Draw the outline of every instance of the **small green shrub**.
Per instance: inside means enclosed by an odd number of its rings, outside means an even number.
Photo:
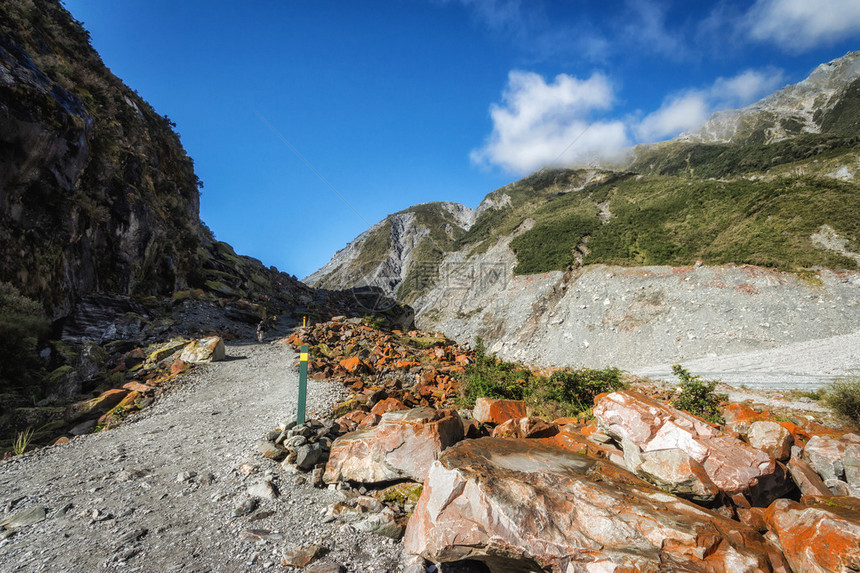
[[[621,372],[618,368],[565,370],[555,372],[548,378],[539,376],[523,365],[504,361],[486,352],[483,340],[477,338],[474,361],[466,369],[465,382],[461,385],[462,403],[472,406],[478,397],[524,400],[536,414],[550,418],[579,415],[591,409],[595,396],[601,393],[614,391],[626,386],[621,380]]]
[[[28,447],[36,430],[29,426],[26,430],[22,431],[17,434],[13,444],[13,451],[15,455],[20,455],[24,453]]]
[[[860,378],[855,377],[849,379],[841,380],[833,383],[827,390],[824,396],[825,403],[839,416],[856,426],[860,427]]]
[[[719,382],[715,380],[704,380],[700,377],[691,374],[679,364],[675,364],[672,368],[673,373],[680,378],[681,394],[671,402],[675,407],[714,423],[724,424],[720,411],[719,403],[728,400],[728,395],[713,392]]]
[[[475,400],[479,397],[520,400],[524,399],[528,380],[534,376],[529,369],[519,364],[503,361],[487,353],[483,340],[479,337],[476,342],[474,362],[466,367],[465,380],[461,387],[461,401],[466,405],[474,405]]]
[[[385,318],[378,315],[367,315],[362,318],[362,322],[369,327],[379,330],[382,330],[386,328],[388,324]]]
[[[595,397],[601,393],[617,391],[626,385],[621,379],[622,370],[609,367],[600,370],[582,369],[556,371],[548,378],[538,378],[528,390],[528,402],[536,412],[550,418],[566,416],[575,416],[589,412],[593,405]]]

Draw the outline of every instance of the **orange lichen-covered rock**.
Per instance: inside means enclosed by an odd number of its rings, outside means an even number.
[[[154,388],[151,386],[134,381],[129,381],[123,385],[123,388],[131,391],[135,391],[141,394],[145,394],[151,392]]]
[[[668,494],[616,466],[552,443],[558,439],[534,440],[483,438],[462,442],[450,448],[432,466],[405,535],[404,551],[440,563],[469,559],[485,562],[491,571],[613,572],[634,571],[645,573],[672,572],[765,572],[785,564],[755,530]]]
[[[360,372],[363,368],[363,363],[358,357],[354,356],[349,358],[343,359],[339,361],[339,365],[345,370],[350,373],[355,373]]]
[[[726,405],[722,409],[722,414],[724,419],[727,424],[732,424],[738,422],[752,422],[766,419],[766,415],[762,414],[745,404],[739,403],[731,403]]]
[[[765,421],[755,421],[750,425],[747,437],[749,444],[753,447],[760,450],[777,459],[783,461],[788,460],[791,454],[791,447],[794,443],[794,439],[790,431],[781,425],[775,422]]]
[[[549,422],[537,417],[524,417],[522,418],[509,420],[498,426],[492,432],[492,437],[513,438],[547,438],[555,435],[559,433],[559,428],[557,424]]]
[[[367,412],[360,410],[354,410],[336,419],[335,422],[340,430],[343,432],[351,432],[357,429],[357,427],[364,419],[368,414]]]
[[[377,414],[381,415],[390,411],[396,411],[409,409],[400,401],[394,398],[387,398],[376,403],[371,410],[371,414]]]
[[[356,429],[361,430],[373,427],[377,425],[381,419],[381,415],[374,413],[368,413],[362,420],[358,425]]]
[[[788,462],[787,467],[794,482],[803,496],[815,496],[824,497],[832,495],[829,489],[821,478],[809,464],[799,458],[791,458]]]
[[[75,403],[67,407],[64,415],[64,419],[69,422],[78,420],[86,416],[92,416],[104,414],[122,401],[129,392],[127,389],[112,389],[104,392],[96,398]]]
[[[700,502],[712,502],[721,491],[710,479],[702,465],[680,448],[672,448],[641,452],[636,444],[626,439],[623,444],[625,465],[627,469],[662,489],[684,498]]]
[[[376,427],[357,431],[339,437],[332,444],[324,478],[327,483],[350,480],[365,483],[377,483],[402,479],[410,479],[421,482],[425,479],[430,466],[446,448],[463,439],[463,424],[455,410],[436,410],[425,406],[409,410],[391,411],[384,414]]]
[[[633,391],[623,391],[606,395],[597,401],[594,411],[600,430],[619,441],[629,440],[645,452],[676,448],[681,450],[702,466],[711,482],[727,493],[747,492],[753,487],[779,495],[781,486],[785,485],[787,476],[779,473],[774,459],[768,455],[731,436],[727,435],[700,419]],[[761,502],[769,503],[773,498]]]
[[[109,428],[116,427],[120,423],[122,418],[129,409],[135,408],[135,403],[141,395],[139,392],[131,391],[113,408],[98,419],[97,424],[101,425],[105,428]]]
[[[485,423],[501,424],[511,419],[519,419],[527,416],[526,407],[525,402],[520,400],[506,400],[481,397],[477,399],[473,411],[473,416],[478,422]]]
[[[175,376],[183,372],[188,369],[188,364],[184,361],[180,359],[176,359],[171,365],[171,375]]]
[[[825,498],[807,498],[801,503],[779,498],[769,506],[764,517],[769,529],[777,535],[784,554],[794,572],[841,573],[860,570],[860,499],[848,497],[829,497]]]

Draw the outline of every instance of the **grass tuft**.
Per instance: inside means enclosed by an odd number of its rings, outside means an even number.
[[[860,378],[854,377],[835,382],[827,389],[824,398],[825,403],[840,417],[860,428]]]

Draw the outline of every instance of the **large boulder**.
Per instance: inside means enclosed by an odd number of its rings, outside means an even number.
[[[810,497],[800,503],[785,499],[776,500],[765,513],[765,521],[771,531],[776,534],[784,554],[793,571],[816,573],[846,573],[850,571],[860,571],[860,500],[852,497],[834,497],[820,498]]]
[[[625,466],[632,472],[660,488],[686,499],[705,503],[712,502],[720,492],[719,488],[710,480],[702,465],[688,455],[685,451],[678,448],[651,451],[642,453],[636,444],[629,440],[624,440],[623,445]]]
[[[793,435],[784,427],[776,422],[766,421],[756,421],[751,424],[748,431],[747,438],[751,446],[764,452],[778,460],[784,461],[789,459],[791,455],[791,448],[794,443]]]
[[[352,481],[364,483],[377,483],[405,479],[423,482],[431,465],[446,448],[463,439],[463,424],[455,410],[436,410],[428,407],[383,413],[378,426],[349,433],[339,437],[332,444],[324,478],[327,483],[342,481]]]
[[[820,475],[823,480],[844,478],[844,467],[843,460],[846,448],[845,444],[838,439],[821,436],[813,436],[806,445],[804,449],[803,456],[804,460]]]
[[[693,460],[701,465],[711,482],[726,493],[749,493],[751,489],[763,489],[778,495],[787,474],[778,470],[775,460],[767,454],[723,432],[700,419],[633,391],[623,391],[609,394],[600,398],[594,408],[599,428],[620,443],[629,440],[645,452],[672,449],[681,449]],[[773,480],[781,482],[775,486]]]
[[[511,419],[519,419],[527,416],[526,405],[524,401],[518,400],[509,400],[481,397],[476,399],[472,414],[474,419],[481,423],[501,424]]]
[[[654,572],[761,572],[785,565],[782,559],[754,529],[718,515],[662,491],[613,464],[565,448],[555,439],[513,439],[485,438],[464,441],[447,450],[432,467],[406,532],[405,551],[438,563],[469,559],[483,561],[491,572],[521,572],[539,570],[568,573],[627,571]]]
[[[179,358],[181,360],[188,363],[201,363],[218,361],[223,360],[226,356],[226,349],[223,341],[220,337],[214,336],[194,341],[183,350]]]

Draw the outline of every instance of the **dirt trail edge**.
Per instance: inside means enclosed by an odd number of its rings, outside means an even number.
[[[97,571],[184,572],[288,570],[280,564],[283,550],[314,542],[329,554],[321,559],[344,565],[348,571],[397,571],[401,544],[323,521],[324,507],[340,499],[337,490],[312,488],[303,475],[290,475],[255,451],[255,442],[279,422],[294,418],[298,383],[296,353],[283,343],[228,346],[228,360],[196,368],[151,407],[116,429],[78,438],[69,443],[26,454],[0,464],[0,519],[42,505],[47,513],[45,520],[22,528],[7,538],[0,537],[0,571]],[[342,396],[343,390],[336,384],[308,381],[308,412],[321,410]],[[261,499],[253,513],[236,517],[234,510],[249,499],[248,489],[268,476],[281,494],[275,499]]]

